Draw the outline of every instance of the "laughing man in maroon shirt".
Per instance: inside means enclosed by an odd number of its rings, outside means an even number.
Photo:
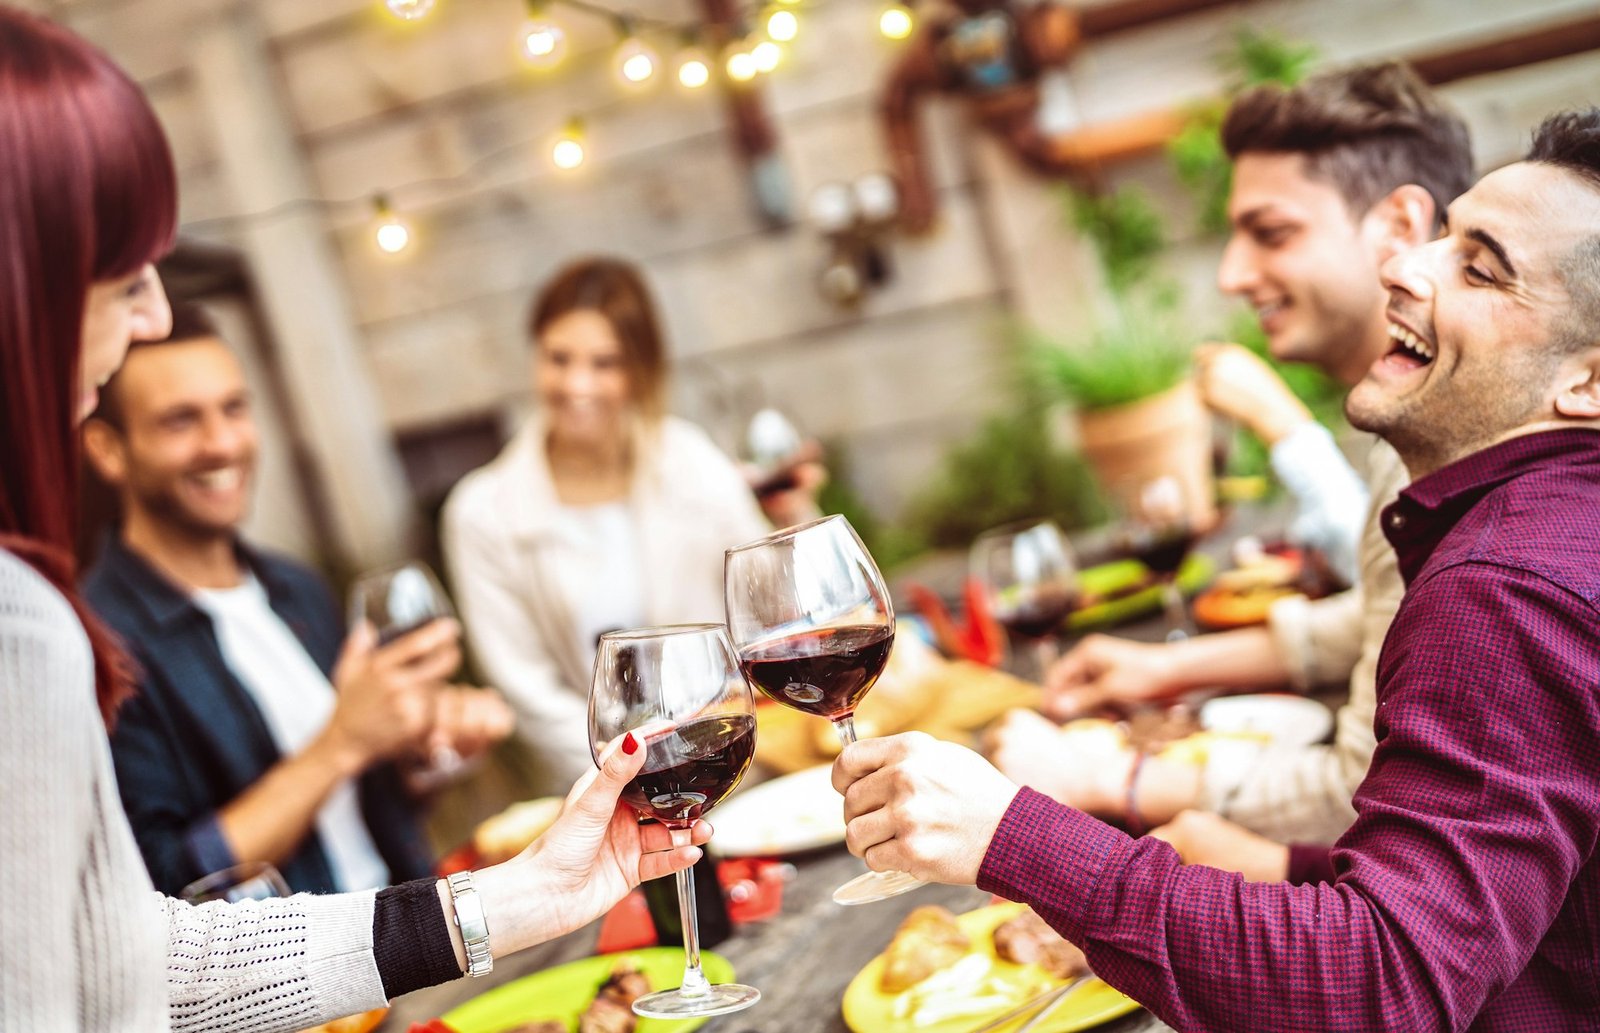
[[[1165,842],[1137,839],[1009,781],[974,753],[915,733],[859,742],[835,763],[834,784],[844,794],[849,847],[875,869],[902,869],[927,880],[973,884],[1027,904],[1085,951],[1096,973],[1182,1030],[1600,1030],[1600,108],[1547,119],[1525,160],[1490,174],[1449,208],[1445,235],[1384,265],[1394,347],[1374,364],[1346,403],[1351,423],[1385,437],[1405,460],[1414,482],[1384,514],[1408,589],[1385,643],[1378,676],[1377,753],[1354,801],[1359,818],[1331,851],[1332,882],[1304,885],[1245,883],[1240,875],[1182,863]]]

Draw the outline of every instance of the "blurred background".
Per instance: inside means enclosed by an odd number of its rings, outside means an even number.
[[[262,485],[249,535],[340,572],[422,549],[447,488],[496,452],[529,404],[527,305],[533,287],[573,256],[608,251],[642,263],[656,288],[676,361],[673,407],[731,448],[754,410],[775,405],[828,447],[829,508],[849,513],[886,567],[1020,515],[1082,523],[1094,503],[1064,411],[1083,396],[1082,371],[1041,360],[1053,352],[1138,354],[1129,333],[1186,348],[1209,336],[1248,336],[1249,323],[1214,288],[1226,170],[1213,132],[1220,99],[1250,80],[1295,77],[1324,64],[1406,57],[1467,116],[1483,170],[1515,158],[1542,114],[1600,97],[1600,9],[1590,0],[1255,0],[1105,0],[1078,4],[1084,39],[1036,85],[1039,113],[1068,143],[1063,171],[1036,172],[960,87],[915,95],[900,110],[918,123],[938,216],[925,232],[909,232],[886,174],[897,171],[885,128],[886,95],[935,4],[889,9],[875,0],[814,0],[745,7],[719,0],[254,0],[21,0],[98,42],[142,83],[169,130],[181,175],[183,235],[165,270],[172,294],[207,302],[242,353],[262,397]],[[1120,398],[1163,386],[1114,384]],[[1252,457],[1237,448],[1227,461],[1247,473]],[[701,56],[706,76],[680,66]]]

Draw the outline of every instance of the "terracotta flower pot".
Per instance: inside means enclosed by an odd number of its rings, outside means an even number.
[[[1193,527],[1210,528],[1216,520],[1212,467],[1211,417],[1192,381],[1187,380],[1164,392],[1132,403],[1100,409],[1077,411],[1080,450],[1113,504],[1127,512],[1132,495],[1142,485],[1162,475],[1173,475],[1181,484]]]

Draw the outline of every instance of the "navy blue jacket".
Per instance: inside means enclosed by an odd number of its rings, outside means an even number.
[[[236,863],[220,831],[216,815],[282,759],[257,704],[227,666],[210,618],[185,593],[112,534],[84,581],[83,594],[95,611],[121,636],[142,669],[139,691],[120,711],[111,741],[120,794],[155,886],[172,895],[197,878]],[[267,593],[271,605],[326,674],[331,672],[344,637],[343,621],[331,593],[318,575],[293,561],[239,545],[239,552]],[[427,876],[433,865],[412,801],[392,765],[378,765],[359,778],[358,795],[367,827],[395,882]],[[314,828],[293,854],[276,866],[294,891],[332,892],[337,889],[325,850]]]

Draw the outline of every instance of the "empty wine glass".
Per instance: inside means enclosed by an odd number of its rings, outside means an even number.
[[[1009,525],[986,532],[975,540],[970,553],[970,572],[984,591],[992,614],[1003,626],[1031,643],[1042,677],[1058,656],[1054,635],[1079,602],[1076,557],[1062,530],[1051,521],[1038,521]]]
[[[589,699],[589,738],[596,764],[608,745],[630,731],[648,750],[643,768],[625,787],[620,797],[643,818],[653,819],[671,830],[675,842],[687,843],[692,823],[734,791],[754,756],[755,722],[751,690],[740,674],[724,627],[714,624],[691,624],[610,632],[600,636]],[[760,1001],[760,990],[741,984],[710,984],[701,968],[693,868],[685,868],[676,874],[686,956],[684,977],[679,988],[647,994],[633,1002],[633,1011],[642,1016],[664,1019],[713,1016],[742,1010]]]
[[[785,706],[831,720],[844,746],[856,742],[853,711],[884,669],[894,641],[895,621],[889,594],[876,565],[846,518],[835,515],[804,523],[726,552],[724,587],[729,630],[745,677],[766,695]],[[884,899],[924,884],[906,873],[870,871],[835,890],[834,901],[853,906]]]
[[[456,614],[450,599],[432,570],[421,561],[408,561],[364,573],[355,580],[350,593],[349,620],[352,629],[363,622],[371,623],[377,635],[379,647],[385,646],[439,619],[453,619]],[[410,775],[417,789],[425,790],[436,788],[464,771],[465,761],[451,745],[441,744],[430,750],[426,767]]]
[[[1122,551],[1140,560],[1159,581],[1168,626],[1167,641],[1183,640],[1196,632],[1189,618],[1177,577],[1184,560],[1199,537],[1192,515],[1196,510],[1181,479],[1171,475],[1159,475],[1133,484],[1119,496],[1122,513],[1116,537]]]

